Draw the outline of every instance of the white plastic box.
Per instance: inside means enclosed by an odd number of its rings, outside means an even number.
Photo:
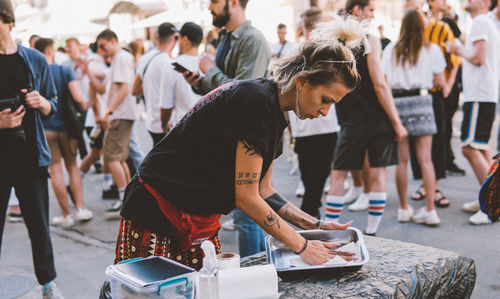
[[[163,257],[148,257],[128,260],[108,267],[105,272],[110,282],[112,299],[172,298],[173,299],[194,299],[195,282],[197,278],[198,274],[194,269]]]

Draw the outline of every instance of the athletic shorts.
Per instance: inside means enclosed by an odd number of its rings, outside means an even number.
[[[377,123],[361,124],[342,127],[340,132],[335,151],[334,159],[332,168],[335,170],[362,170],[364,159],[367,152],[370,166],[374,168],[391,166],[398,164],[398,146],[395,140],[395,134],[391,125],[384,122]]]
[[[132,120],[115,119],[111,121],[111,124],[104,137],[103,152],[103,156],[104,162],[118,161],[122,162],[126,160],[128,156],[129,147],[132,130],[133,122]]]
[[[462,147],[469,146],[476,149],[483,150],[489,149],[488,145],[492,127],[495,118],[496,110],[496,103],[486,102],[467,102],[463,104],[463,117],[461,131]]]

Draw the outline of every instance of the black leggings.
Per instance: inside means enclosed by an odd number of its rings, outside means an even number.
[[[46,167],[38,168],[33,168],[19,167],[7,175],[5,171],[0,177],[0,251],[6,214],[12,186],[14,188],[19,201],[20,208],[26,225],[31,243],[35,272],[38,282],[42,285],[55,279],[56,275],[49,225],[49,206],[48,185],[47,181],[48,177],[48,172]],[[23,244],[18,244],[18,246],[23,246]]]
[[[432,93],[432,95],[434,112],[437,130],[437,133],[433,135],[432,142],[432,161],[434,165],[436,180],[445,178],[445,174],[447,159],[446,123],[445,106],[444,98],[441,91]],[[422,179],[421,169],[418,162],[413,138],[410,138],[410,153],[411,165],[414,179],[418,180]]]
[[[315,217],[319,217],[319,210],[321,207],[321,200],[323,193],[323,189],[327,178],[330,172],[337,140],[337,133],[330,133],[296,138],[295,152],[297,152],[302,182],[304,183],[305,191],[301,207],[303,211]]]

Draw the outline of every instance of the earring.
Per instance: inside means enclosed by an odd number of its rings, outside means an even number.
[[[296,89],[296,113],[298,118],[300,118],[300,114],[299,99],[299,93],[300,89]]]

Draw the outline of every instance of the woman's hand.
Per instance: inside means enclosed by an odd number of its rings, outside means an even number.
[[[327,230],[344,230],[351,226],[352,222],[352,221],[347,222],[349,223],[341,224],[340,223],[333,221],[323,221],[321,224],[320,229]]]
[[[347,261],[351,261],[356,259],[355,254],[350,252],[333,250],[341,245],[339,243],[331,242],[327,242],[316,240],[310,240],[305,251],[300,256],[303,260],[312,265],[321,265],[326,263],[330,259],[337,255]]]

